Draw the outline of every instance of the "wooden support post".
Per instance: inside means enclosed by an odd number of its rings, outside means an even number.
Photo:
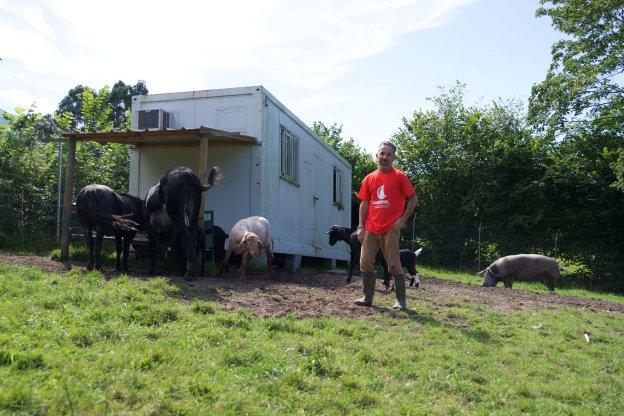
[[[330,269],[335,270],[336,268],[336,259],[325,259],[325,267]]]
[[[67,162],[65,184],[65,189],[63,211],[63,215],[62,232],[60,241],[61,249],[61,259],[65,260],[69,259],[70,229],[72,202],[75,165],[76,140],[70,138],[68,147]]]
[[[300,255],[288,255],[285,262],[284,269],[289,272],[294,272],[298,271],[301,265],[302,256]]]
[[[199,162],[199,172],[198,172],[201,183],[204,185],[207,183],[207,172],[208,142],[208,138],[204,137],[200,137]],[[205,194],[202,193],[200,209],[200,221],[203,221],[204,211],[204,198]]]

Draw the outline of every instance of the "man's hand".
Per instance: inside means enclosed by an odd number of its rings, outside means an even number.
[[[399,230],[405,227],[407,221],[402,218],[400,218],[396,220],[392,227],[393,230]]]
[[[359,225],[356,231],[356,235],[361,245],[363,242],[365,232],[364,227],[360,226]]]

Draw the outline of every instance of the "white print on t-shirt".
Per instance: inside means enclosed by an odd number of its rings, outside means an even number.
[[[376,201],[372,201],[372,205],[376,206],[378,208],[384,207],[385,209],[385,206],[389,205],[389,201],[386,199],[384,199],[386,196],[384,188],[384,185],[381,185],[377,190],[376,195],[380,199]]]
[[[384,189],[384,185],[381,185],[377,190],[377,196],[380,200],[385,198],[386,197]]]

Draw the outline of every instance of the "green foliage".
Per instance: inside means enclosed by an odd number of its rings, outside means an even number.
[[[622,75],[624,68],[624,4],[619,0],[542,0],[536,15],[550,17],[554,27],[566,36],[552,47],[552,62],[544,81],[533,86],[529,106],[528,120],[548,137],[557,137],[558,144],[547,160],[547,171],[543,183],[546,190],[547,203],[551,208],[551,223],[569,240],[563,244],[576,245],[569,257],[586,264],[598,278],[606,277],[624,286],[621,255],[624,245],[621,228],[624,223],[624,90]]]
[[[617,188],[624,193],[624,146],[620,146],[618,152],[619,154],[617,160],[613,162],[612,166],[611,166],[616,176],[617,181],[612,185]]]
[[[416,216],[417,246],[423,246],[428,254],[424,258],[429,264],[464,265],[477,268],[478,229],[481,224],[481,261],[486,264],[501,256],[526,252],[536,252],[554,256],[554,237],[558,237],[556,255],[586,265],[593,277],[603,281],[615,288],[623,285],[621,253],[624,249],[624,236],[620,231],[624,221],[624,199],[616,173],[622,162],[622,138],[607,134],[597,128],[590,129],[578,127],[569,130],[566,139],[555,141],[545,136],[535,136],[527,125],[520,105],[512,102],[496,102],[489,106],[469,107],[464,104],[464,85],[458,84],[430,100],[435,104],[435,110],[415,112],[394,137],[398,147],[398,164],[412,179],[417,188],[420,204]]]
[[[542,181],[546,205],[552,208],[547,220],[551,228],[559,230],[562,236],[561,247],[568,258],[587,265],[597,278],[613,281],[614,286],[624,287],[624,277],[621,253],[624,248],[624,235],[621,231],[624,224],[624,194],[619,187],[613,167],[618,165],[623,146],[620,138],[597,131],[577,128],[558,144],[547,160],[547,170]]]
[[[120,80],[114,84],[108,96],[108,102],[111,108],[111,112],[109,118],[112,122],[114,129],[130,129],[130,122],[131,100],[133,95],[144,95],[148,94],[148,90],[145,81],[139,81],[134,86],[126,84]]]
[[[15,114],[6,114],[8,125],[0,126],[0,166],[4,166],[0,171],[0,248],[9,245],[34,249],[45,248],[49,242],[49,236],[53,234],[55,223],[56,184],[58,168],[55,143],[49,141],[56,138],[56,134],[52,128],[32,106],[29,110],[16,109]]]
[[[335,123],[328,127],[323,123],[319,121],[315,121],[312,126],[312,130],[352,165],[352,192],[358,192],[362,181],[365,176],[377,168],[376,163],[372,156],[358,145],[353,138],[345,139],[342,135],[342,126]]]
[[[523,120],[523,114],[517,104],[499,102],[486,107],[467,107],[464,103],[464,85],[458,84],[430,100],[435,104],[435,110],[415,112],[411,119],[404,119],[403,126],[393,137],[397,145],[397,164],[412,180],[418,192],[419,204],[416,216],[418,234],[437,247],[463,247],[472,238],[480,222],[486,228],[490,227],[502,234],[527,234],[539,229],[542,236],[549,229],[541,229],[548,207],[542,204],[540,192],[535,192],[544,173],[543,160],[551,144],[533,138]]]
[[[376,317],[359,319],[337,318],[255,317],[245,310],[221,311],[200,300],[191,302],[177,297],[175,288],[162,279],[137,280],[124,277],[106,281],[100,274],[75,272],[61,276],[0,264],[0,413],[15,414],[375,414],[585,414],[620,415],[623,411],[624,368],[621,364],[624,327],[620,315],[583,309],[534,310],[502,314],[484,307],[479,301],[432,298],[414,300],[412,312],[379,312]],[[391,295],[380,295],[381,300],[390,302]],[[591,341],[586,343],[583,333],[590,333]]]
[[[77,129],[82,122],[82,95],[87,90],[91,90],[92,94],[96,94],[93,89],[78,84],[77,86],[69,90],[67,95],[60,101],[56,113],[59,114],[71,114],[71,122],[70,126],[65,126],[64,130],[67,131]]]
[[[28,248],[37,250],[44,249],[52,244],[56,226],[56,213],[58,166],[58,134],[52,123],[32,107],[27,110],[17,108],[15,114],[5,113],[8,125],[0,125],[0,165],[4,167],[0,172],[0,247]],[[89,87],[77,86],[62,100],[52,121],[63,131],[74,129],[103,132],[110,131],[117,127],[128,127],[129,119],[119,116],[120,109],[128,109],[131,94],[148,92],[141,81],[135,87],[127,86],[119,81],[111,92],[107,86],[97,91]],[[104,144],[85,142],[78,144],[76,151],[77,166],[74,183],[74,195],[87,184],[102,183],[122,193],[128,189],[129,155],[125,146],[118,144]],[[61,162],[63,175],[67,157],[64,153]]]
[[[532,87],[529,110],[529,120],[538,127],[545,130],[551,135],[564,132],[572,125],[600,120],[618,131],[616,126],[624,126],[624,87],[621,76],[624,69],[624,6],[621,0],[540,0],[541,6],[537,11],[537,16],[549,16],[554,27],[565,34],[565,38],[555,43],[552,49],[552,62],[544,81]]]
[[[98,92],[87,86],[79,85],[69,90],[67,95],[61,100],[57,109],[57,115],[66,113],[72,115],[71,125],[62,128],[66,130],[108,131],[101,129],[128,129],[130,125],[129,112],[131,108],[131,96],[136,95],[144,95],[149,92],[144,81],[139,81],[134,85],[128,85],[120,80],[113,85],[112,89],[104,88]],[[89,117],[93,112],[99,113],[97,122],[102,128],[93,125],[96,120],[93,116]],[[103,118],[101,108],[106,108],[106,113]],[[85,104],[89,108],[85,111]]]
[[[111,109],[107,101],[107,97],[109,93],[108,87],[103,87],[97,94],[90,88],[84,90],[80,97],[82,102],[82,116],[83,126],[81,130],[93,132],[106,132],[112,130],[112,124],[109,120]]]

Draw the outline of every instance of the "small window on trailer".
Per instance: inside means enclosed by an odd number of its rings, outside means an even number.
[[[333,204],[337,206],[340,210],[344,208],[343,201],[343,188],[342,171],[335,166],[333,168]]]
[[[281,136],[281,164],[280,177],[294,185],[299,186],[298,178],[299,138],[284,126],[280,124]]]

